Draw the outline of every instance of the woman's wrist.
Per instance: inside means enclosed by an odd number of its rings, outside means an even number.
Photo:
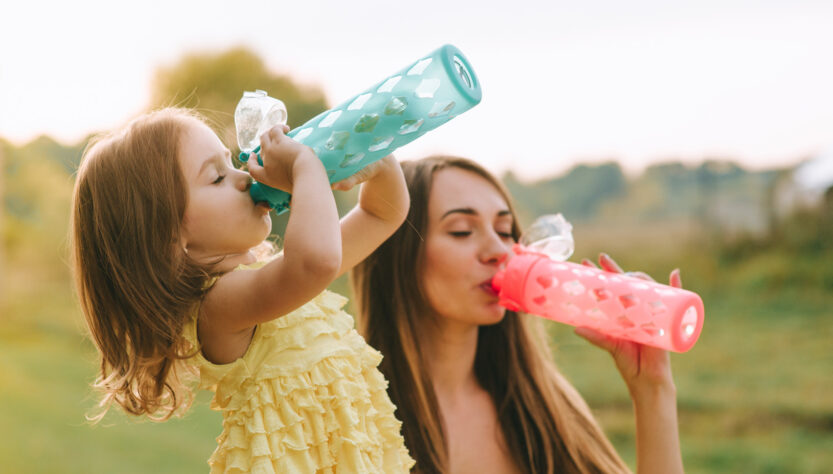
[[[631,393],[634,409],[636,428],[637,465],[637,473],[684,473],[680,449],[676,388],[671,380],[666,383],[652,384],[643,384],[638,387],[633,387]]]
[[[410,202],[409,196],[401,169],[397,161],[385,162],[377,173],[363,184],[359,197],[358,205],[366,211],[384,220],[396,220],[399,224],[407,214]]]
[[[670,379],[649,383],[635,383],[628,386],[629,392],[637,410],[642,406],[653,407],[666,401],[672,401],[676,402],[677,391],[674,382]]]

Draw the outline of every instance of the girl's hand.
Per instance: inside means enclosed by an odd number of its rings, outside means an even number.
[[[353,175],[332,184],[332,190],[346,191],[361,183],[369,180],[380,174],[393,171],[399,168],[399,164],[392,154],[381,159],[366,166]]]
[[[261,135],[261,157],[263,165],[259,164],[256,159],[249,159],[248,164],[248,171],[254,179],[271,187],[288,192],[292,192],[294,177],[294,165],[300,160],[318,159],[311,149],[284,135],[289,131],[289,127],[285,125],[278,125]]]
[[[665,350],[610,336],[605,335],[587,327],[578,327],[575,332],[593,344],[609,352],[613,357],[619,371],[630,391],[632,396],[636,396],[643,390],[673,387],[673,383],[669,355]],[[624,273],[615,261],[606,254],[601,254],[599,258],[599,264],[603,270],[615,273]],[[681,288],[681,282],[679,269],[675,269],[670,273],[669,282],[670,286]],[[649,276],[641,272],[629,272],[629,275],[643,279],[653,281]],[[596,267],[593,263],[584,258],[582,265]]]

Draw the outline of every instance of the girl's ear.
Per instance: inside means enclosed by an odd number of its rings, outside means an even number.
[[[175,237],[173,240],[172,245],[181,249],[185,255],[189,254],[187,238],[180,228],[178,239]]]
[[[179,224],[178,228],[174,237],[174,244],[179,246],[181,248],[187,253],[188,251],[189,241],[188,228],[185,215]]]

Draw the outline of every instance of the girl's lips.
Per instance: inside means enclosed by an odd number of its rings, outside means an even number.
[[[266,212],[271,211],[271,207],[266,201],[256,202],[256,207],[268,211]]]

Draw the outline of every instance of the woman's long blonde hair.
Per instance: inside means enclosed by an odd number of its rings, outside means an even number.
[[[384,357],[380,368],[388,380],[390,397],[397,407],[397,415],[402,422],[406,445],[417,462],[416,471],[423,473],[441,473],[446,471],[448,456],[443,423],[431,380],[426,372],[425,347],[419,338],[422,315],[426,314],[426,299],[420,286],[424,248],[422,238],[428,226],[427,211],[434,173],[441,169],[453,167],[473,172],[487,180],[502,194],[515,218],[512,231],[515,241],[520,237],[517,219],[506,190],[491,174],[472,161],[457,157],[436,156],[402,163],[411,198],[411,207],[406,223],[368,258],[353,270],[351,277],[357,296],[359,330],[371,345],[381,351]],[[513,459],[525,473],[579,472],[630,472],[595,421],[583,399],[557,369],[533,317],[508,312],[499,324],[480,327],[474,366],[475,375],[481,385],[491,396],[497,409],[500,425]]]
[[[201,119],[193,112],[181,109],[164,109],[136,119],[122,131],[94,139],[88,146],[78,172],[74,190],[71,221],[71,246],[76,285],[81,307],[93,340],[101,355],[100,372],[93,386],[103,393],[100,412],[90,419],[100,420],[114,401],[130,414],[146,415],[155,420],[163,420],[188,408],[193,397],[189,384],[190,372],[182,362],[194,352],[183,337],[183,329],[187,319],[205,292],[204,285],[209,275],[207,269],[188,258],[180,242],[181,225],[188,200],[187,187],[179,163],[180,139],[189,125]]]

